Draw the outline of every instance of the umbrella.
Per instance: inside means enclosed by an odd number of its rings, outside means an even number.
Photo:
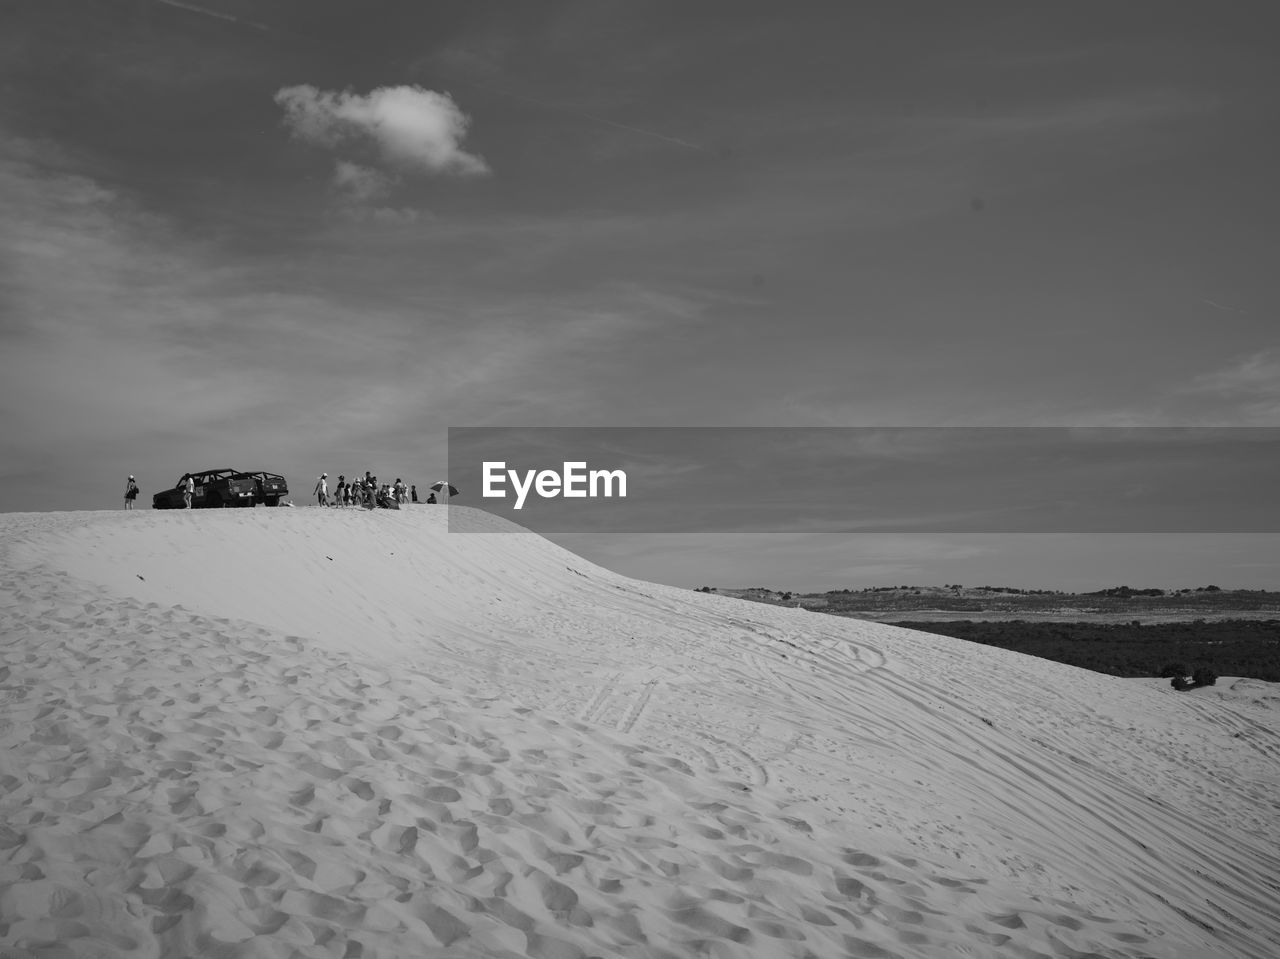
[[[451,484],[442,481],[434,483],[430,488],[433,491],[440,492],[447,487],[449,497],[455,497],[459,495],[459,491]]]

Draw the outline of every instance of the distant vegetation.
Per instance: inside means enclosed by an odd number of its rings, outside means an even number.
[[[1009,621],[1005,622],[964,622],[894,622],[899,626],[1003,648],[1120,677],[1144,677],[1163,676],[1192,681],[1181,689],[1214,684],[1218,675],[1240,676],[1280,683],[1280,620],[1227,620],[1223,621],[1138,624]]]
[[[703,587],[697,590],[775,605],[802,606],[821,613],[873,620],[1008,649],[1120,677],[1167,677],[1180,690],[1215,684],[1218,675],[1242,676],[1280,683],[1280,593],[1261,590],[1225,590],[1215,585],[1179,589],[1135,588],[1124,585],[1083,593],[984,585],[946,584],[940,587],[903,585],[804,593],[757,587],[738,589]]]
[[[1194,672],[1189,680],[1184,674],[1174,675],[1171,681],[1171,685],[1175,690],[1183,691],[1216,684],[1217,676],[1212,670],[1206,667],[1199,667]]]
[[[869,618],[892,614],[895,619],[919,610],[954,614],[954,618],[981,619],[983,614],[999,613],[1006,618],[1019,617],[1064,620],[1102,616],[1137,618],[1191,619],[1206,617],[1226,618],[1232,614],[1259,613],[1280,615],[1280,593],[1257,590],[1225,590],[1213,585],[1173,590],[1119,586],[1082,593],[988,585],[966,587],[959,584],[940,586],[869,587],[858,590],[835,590],[823,593],[794,593],[796,602],[809,608]],[[763,590],[730,593],[762,601],[776,601],[779,594]]]
[[[955,592],[967,589],[979,593],[997,593],[1015,595],[1070,595],[1057,590],[1039,589],[1024,589],[1011,587],[986,585],[975,587],[965,587],[960,584],[946,584],[940,589]],[[847,589],[828,591],[825,595],[829,596],[877,593],[909,592],[916,594],[938,591],[940,587],[902,585],[896,586],[865,587],[859,590]]]
[[[1105,589],[1085,594],[1090,595],[1126,598],[1137,596],[1166,596],[1165,590],[1156,588],[1134,589],[1127,586],[1120,586]]]
[[[832,596],[877,593],[907,593],[918,594],[944,591],[986,594],[1005,594],[1013,596],[1096,596],[1119,597],[1182,595],[1193,593],[1216,593],[1224,591],[1216,585],[1168,590],[1157,588],[1143,588],[1137,589],[1124,585],[1089,592],[1077,593],[1047,589],[1031,589],[989,585],[966,587],[961,584],[945,584],[941,587],[913,585],[864,587],[858,590],[850,589],[831,590],[821,595]],[[770,592],[766,587],[754,587],[753,592]],[[1266,591],[1239,590],[1233,592],[1262,593]],[[711,587],[703,587],[700,591],[711,592]]]

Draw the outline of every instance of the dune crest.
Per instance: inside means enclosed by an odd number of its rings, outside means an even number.
[[[7,956],[661,957],[946,956],[1266,957],[1280,953],[1279,731],[1271,685],[1244,682],[1188,695],[907,630],[709,596],[618,577],[528,532],[448,533],[442,509],[392,513],[311,509],[161,513],[10,514],[0,520],[0,954]],[[454,516],[479,527],[499,521],[453,506]]]

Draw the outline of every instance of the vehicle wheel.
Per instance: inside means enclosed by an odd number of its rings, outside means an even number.
[[[279,505],[279,497],[274,496],[270,496],[265,498],[264,502],[267,507],[275,507]]]

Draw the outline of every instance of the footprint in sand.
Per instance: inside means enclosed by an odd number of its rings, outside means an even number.
[[[983,917],[993,923],[1004,928],[1013,929],[1021,929],[1026,928],[1026,923],[1017,912],[1004,914],[989,914]]]
[[[46,795],[56,799],[69,799],[79,797],[98,790],[103,789],[110,785],[112,781],[110,777],[98,775],[86,777],[74,778],[46,790]]]
[[[281,873],[259,862],[255,862],[236,876],[237,881],[251,887],[257,887],[271,885],[281,878]]]
[[[45,880],[10,885],[0,893],[0,922],[9,923],[25,919],[37,919],[47,917],[71,919],[82,915],[84,911],[84,901],[79,892],[55,882]]]
[[[460,793],[454,788],[447,786],[436,786],[425,789],[423,793],[424,798],[439,803],[452,803],[460,801],[462,797]]]
[[[252,739],[262,748],[270,750],[277,750],[283,745],[285,737],[283,733],[272,731],[263,731],[250,733]]]

